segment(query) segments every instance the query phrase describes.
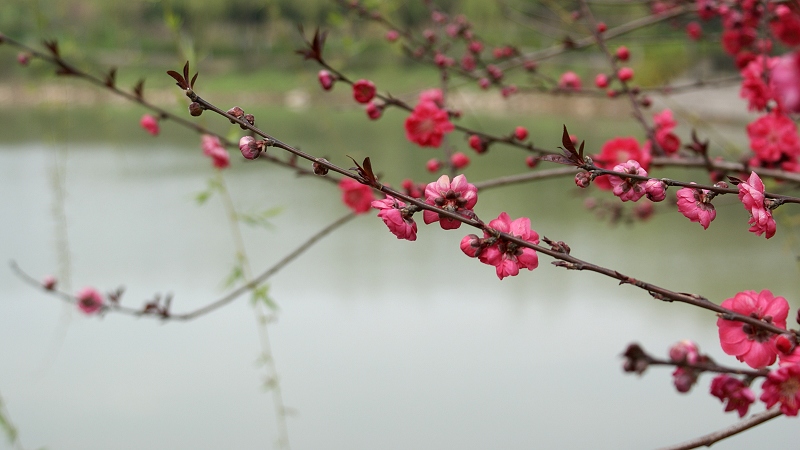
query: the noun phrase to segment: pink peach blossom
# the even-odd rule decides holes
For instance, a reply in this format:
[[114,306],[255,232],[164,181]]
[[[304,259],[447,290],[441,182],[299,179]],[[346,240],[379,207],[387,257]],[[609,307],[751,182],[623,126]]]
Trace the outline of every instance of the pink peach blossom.
[[368,80],[362,79],[353,83],[352,87],[353,91],[353,96],[355,100],[359,103],[366,104],[375,97],[376,92],[376,88],[373,82]]
[[767,239],[771,238],[776,233],[776,224],[771,212],[765,205],[764,186],[759,176],[753,171],[747,181],[739,183],[738,188],[739,191],[738,196],[745,208],[751,215],[749,222],[751,226],[749,230],[759,236],[764,234]]
[[[652,159],[649,142],[641,147],[636,139],[632,137],[616,137],[604,143],[599,154],[591,156],[594,162],[600,168],[611,170],[615,166],[630,160],[636,160],[645,171],[649,170],[649,166]],[[604,190],[612,190],[612,186],[608,175],[603,175],[595,178],[594,181],[597,187]]]
[[84,314],[90,315],[98,312],[103,308],[104,300],[102,295],[98,291],[91,287],[85,287],[79,291],[75,296],[77,300],[77,306]]
[[560,89],[564,90],[568,90],[579,91],[582,85],[580,77],[576,73],[571,71],[567,71],[561,75],[558,85]]
[[710,388],[710,393],[724,402],[727,400],[725,407],[725,412],[736,410],[740,417],[746,415],[750,405],[755,401],[755,397],[751,389],[740,380],[725,374],[717,375],[712,381]]
[[146,131],[152,135],[156,137],[159,133],[159,127],[158,120],[153,116],[148,114],[144,114],[140,120],[140,126]]
[[385,199],[372,201],[371,206],[379,210],[378,215],[384,222],[392,233],[399,239],[405,239],[411,241],[416,241],[417,226],[415,222],[407,211],[403,209],[406,206],[404,202],[398,200],[388,195]]
[[375,200],[372,188],[353,179],[349,178],[343,178],[339,183],[339,187],[342,192],[342,202],[357,214],[361,214],[369,211],[372,201]]
[[782,413],[788,416],[797,416],[800,409],[800,364],[791,364],[782,366],[768,374],[767,378],[762,385],[762,394],[759,399],[765,403],[768,409],[780,402],[780,409]]
[[651,179],[644,183],[644,189],[645,189],[647,198],[653,202],[659,202],[663,201],[666,197],[666,187],[665,183],[660,180],[655,179]]
[[676,192],[678,209],[682,214],[693,222],[699,222],[705,230],[715,218],[716,214],[715,208],[708,199],[708,191],[699,189],[685,187],[680,189]]
[[[723,351],[754,368],[759,369],[773,364],[777,356],[777,350],[774,343],[776,336],[760,328],[741,322],[719,318],[717,322],[720,340]],[[721,306],[740,314],[762,320],[779,328],[785,329],[789,306],[785,298],[781,297],[776,297],[768,290],[763,290],[759,293],[749,290],[737,293],[734,297],[721,302]]]
[[[526,247],[521,247],[515,243],[506,241],[501,238],[495,244],[484,249],[478,257],[481,262],[495,266],[497,275],[500,280],[508,276],[516,276],[521,268],[532,270],[538,267],[538,256],[534,250]],[[534,244],[539,244],[539,235],[531,227],[529,218],[523,217],[512,221],[507,213],[503,212],[495,219],[489,222],[488,226],[498,231],[509,234]],[[462,251],[464,242],[462,239]]]
[[201,146],[203,154],[211,158],[213,166],[219,169],[223,169],[229,166],[229,155],[226,149],[222,145],[220,141],[216,136],[208,135],[206,134],[201,137]]
[[449,116],[446,110],[441,109],[432,101],[422,101],[415,108],[405,121],[406,139],[423,147],[440,147],[443,135],[450,132],[455,129],[454,125],[449,121]]
[[[429,183],[425,189],[425,199],[426,203],[469,218],[473,208],[477,202],[477,190],[473,184],[468,183],[466,177],[462,174],[453,178],[452,183],[447,175],[443,175],[435,182]],[[442,216],[433,211],[425,210],[423,213],[423,219],[426,224],[430,224],[439,220],[440,226],[444,229],[456,229],[461,226],[461,222],[457,220]]]
[[[613,175],[609,175],[609,180],[612,186],[613,193],[620,198],[623,202],[628,201],[636,202],[646,193],[645,188],[645,183],[642,181]],[[630,160],[625,163],[617,165],[613,168],[614,172],[626,173],[632,175],[647,176],[647,172],[641,167],[637,161]]]

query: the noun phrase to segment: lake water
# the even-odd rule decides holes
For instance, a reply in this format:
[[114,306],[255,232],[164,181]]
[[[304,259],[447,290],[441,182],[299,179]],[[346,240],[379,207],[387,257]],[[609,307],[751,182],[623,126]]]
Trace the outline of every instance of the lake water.
[[[620,353],[634,340],[658,356],[679,339],[693,339],[720,363],[737,364],[719,349],[714,315],[687,306],[657,302],[644,292],[591,273],[568,272],[554,267],[542,254],[539,269],[499,282],[491,268],[463,256],[457,245],[466,231],[448,232],[421,224],[417,242],[397,241],[373,214],[355,219],[272,278],[270,294],[281,308],[269,329],[285,402],[294,413],[287,419],[292,449],[415,449],[650,448],[677,443],[737,422],[707,390],[711,377],[705,374],[689,395],[676,394],[668,368],[652,368],[640,378],[622,373]],[[245,297],[208,316],[186,323],[168,323],[113,314],[91,318],[26,284],[6,269],[0,271],[0,393],[26,448],[71,449],[270,449],[277,436],[271,394],[263,388],[265,372],[257,363],[260,352],[252,308]],[[62,168],[72,289],[90,285],[106,291],[125,284],[124,304],[138,306],[158,292],[174,292],[173,311],[190,311],[224,294],[223,282],[235,261],[233,242],[218,196],[199,207],[193,199],[215,173],[196,145],[191,143],[85,143],[42,139],[0,145],[1,259],[14,261],[37,278],[59,271],[54,169]],[[614,227],[596,222],[573,191],[571,178],[485,192],[475,209],[486,221],[506,209],[512,216],[529,215],[538,233],[570,244],[576,256],[676,290],[704,294],[717,303],[741,290],[770,288],[798,307],[798,278],[789,226],[768,242],[747,232],[746,213],[736,201],[720,202],[718,217],[707,232],[676,213],[659,214],[643,225]],[[271,230],[245,228],[244,236],[254,272],[263,271],[326,224],[346,212],[335,189],[323,181],[296,177],[286,170],[235,158],[225,176],[239,210],[248,211],[285,206]],[[797,421],[780,417],[738,437],[716,444],[714,448],[791,447],[797,440]],[[418,166],[431,154],[372,157],[378,167]],[[364,157],[381,146],[373,129],[352,155]],[[293,128],[306,150],[326,154],[313,148],[336,137],[308,136]],[[466,172],[472,182],[487,178],[496,168]],[[346,148],[329,152],[343,166]]]

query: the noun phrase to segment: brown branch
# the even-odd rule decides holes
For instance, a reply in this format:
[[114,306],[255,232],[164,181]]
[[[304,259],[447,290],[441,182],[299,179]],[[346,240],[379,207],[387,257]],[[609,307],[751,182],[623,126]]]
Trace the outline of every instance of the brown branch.
[[715,443],[766,422],[783,414],[778,407],[761,413],[755,414],[746,419],[744,419],[731,426],[686,442],[676,445],[663,448],[659,450],[687,450],[697,448],[703,446],[709,447]]

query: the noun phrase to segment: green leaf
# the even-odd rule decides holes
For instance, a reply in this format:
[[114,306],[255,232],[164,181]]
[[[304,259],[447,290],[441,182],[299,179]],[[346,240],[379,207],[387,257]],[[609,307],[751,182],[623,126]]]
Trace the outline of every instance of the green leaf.
[[274,300],[269,297],[268,293],[269,289],[269,285],[265,284],[254,289],[251,298],[251,303],[254,307],[259,303],[263,303],[267,308],[273,311],[277,311],[278,307]]
[[269,219],[277,216],[283,211],[283,207],[279,206],[262,211],[253,213],[241,213],[237,214],[237,219],[246,225],[264,227],[262,228],[270,229],[274,228],[274,224],[271,223]]
[[208,190],[197,193],[195,196],[195,201],[199,204],[197,205],[202,205],[206,203],[211,196],[212,196],[213,192],[212,192]]
[[244,278],[243,268],[242,268],[241,264],[237,263],[233,268],[224,283],[225,288],[229,288],[235,284],[238,281]]

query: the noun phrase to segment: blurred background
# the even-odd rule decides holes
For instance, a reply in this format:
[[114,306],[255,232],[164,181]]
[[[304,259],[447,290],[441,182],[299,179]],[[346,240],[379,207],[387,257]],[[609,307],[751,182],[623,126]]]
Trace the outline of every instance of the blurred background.
[[[270,280],[270,297],[279,305],[268,327],[287,415],[291,449],[406,449],[653,448],[686,440],[737,422],[707,390],[711,377],[705,374],[689,394],[676,394],[668,368],[653,368],[640,377],[623,374],[620,354],[633,340],[661,357],[676,340],[691,339],[720,363],[738,364],[719,349],[714,315],[687,306],[657,302],[640,290],[594,275],[557,269],[543,256],[538,270],[499,282],[492,268],[465,257],[457,247],[466,230],[448,232],[421,224],[417,242],[398,241],[371,212],[337,231]],[[174,293],[173,311],[194,310],[226,293],[225,281],[238,261],[225,211],[218,195],[201,205],[195,200],[218,175],[199,148],[199,136],[166,120],[158,137],[147,135],[137,124],[145,111],[77,80],[52,75],[53,68],[34,60],[27,68],[14,63],[18,50],[0,44],[0,209],[3,215],[0,260],[15,261],[37,279],[54,273],[65,291],[92,285],[105,292],[126,286],[123,303],[136,308],[157,294]],[[115,65],[121,88],[146,77],[145,98],[188,118],[185,98],[164,71],[179,69],[188,58],[200,72],[196,90],[223,109],[238,105],[256,116],[257,124],[280,139],[343,166],[369,156],[384,182],[433,181],[423,167],[438,151],[418,148],[404,139],[404,113],[391,109],[378,121],[368,121],[344,84],[324,93],[316,81],[317,66],[293,53],[303,44],[296,24],[328,29],[327,59],[353,77],[372,79],[379,89],[413,101],[420,90],[439,85],[437,70],[407,60],[397,46],[384,41],[382,28],[360,21],[331,1],[37,1],[8,0],[0,8],[0,32],[35,47],[42,39],[57,39],[64,58],[99,76]],[[274,448],[278,435],[271,390],[250,302],[245,298],[194,322],[176,323],[117,315],[90,317],[28,285],[7,269],[0,272],[0,383],[6,431],[17,429],[21,448],[76,449],[161,449]],[[778,234],[768,241],[747,232],[747,214],[734,197],[717,199],[718,217],[707,231],[662,204],[648,221],[616,222],[585,207],[588,197],[601,204],[614,198],[607,192],[577,190],[571,177],[483,191],[475,211],[487,221],[505,210],[513,217],[528,216],[538,234],[569,243],[574,255],[676,291],[698,293],[718,303],[742,290],[770,289],[798,308],[797,243],[791,207],[779,210]],[[303,178],[261,161],[245,162],[232,153],[232,165],[222,173],[238,210],[252,212],[282,208],[266,227],[242,229],[253,270],[260,273],[345,211],[338,189],[323,180]],[[595,153],[612,136],[644,138],[625,101],[525,94],[507,100],[460,81],[450,99],[464,110],[463,125],[501,135],[525,125],[537,146],[557,149],[563,123]],[[706,40],[687,42],[681,18],[624,36],[615,42],[630,46],[638,81],[645,86],[730,74],[734,66],[717,48],[714,22],[705,25]],[[493,2],[464,0],[438,3],[446,12],[471,16],[476,32],[492,45],[517,44],[524,50],[552,46],[568,35],[583,36],[586,31],[568,20],[570,8],[557,2]],[[747,150],[744,127],[751,119],[735,85],[656,100],[655,110],[672,107],[684,141],[695,126],[712,139],[712,153],[732,157]],[[529,171],[519,150],[497,146],[481,157],[470,152],[464,135],[452,134],[447,143],[474,159],[464,173],[472,182]],[[780,418],[714,446],[723,449],[795,443],[796,421]],[[544,61],[539,69],[554,78],[568,68],[582,74],[586,86],[606,62],[590,49]],[[430,13],[422,2],[374,2],[373,6],[401,26],[417,30],[430,26]],[[645,4],[596,5],[596,13],[613,27],[646,13]],[[209,113],[195,121],[237,140],[241,131]],[[704,172],[673,169],[663,175],[704,183]],[[16,448],[2,438],[0,448]]]

